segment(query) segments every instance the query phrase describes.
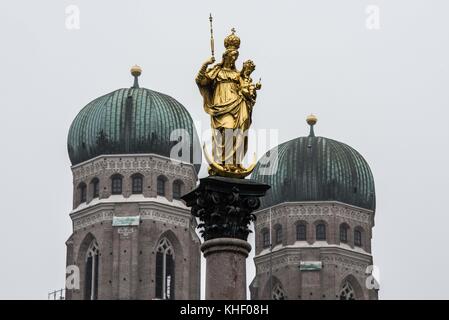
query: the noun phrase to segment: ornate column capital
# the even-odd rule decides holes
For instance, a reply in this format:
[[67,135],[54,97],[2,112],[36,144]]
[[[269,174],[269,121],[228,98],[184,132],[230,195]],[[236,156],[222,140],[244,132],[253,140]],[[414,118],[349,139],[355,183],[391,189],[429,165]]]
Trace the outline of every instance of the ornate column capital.
[[200,184],[196,189],[181,198],[186,201],[186,205],[190,207],[192,215],[199,218],[201,222],[197,227],[202,229],[200,232],[205,241],[218,238],[236,238],[246,241],[249,233],[249,225],[251,221],[255,221],[256,217],[252,212],[259,208],[260,204],[259,198],[265,195],[270,186],[247,179],[239,179],[215,176],[211,176],[206,178],[200,179]]

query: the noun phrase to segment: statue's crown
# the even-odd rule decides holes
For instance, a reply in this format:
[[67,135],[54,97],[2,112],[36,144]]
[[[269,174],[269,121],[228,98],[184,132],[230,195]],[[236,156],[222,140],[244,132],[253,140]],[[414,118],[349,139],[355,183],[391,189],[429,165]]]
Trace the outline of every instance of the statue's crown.
[[239,49],[240,45],[240,39],[239,37],[235,35],[235,30],[233,27],[231,30],[232,33],[225,38],[224,41],[224,45],[227,50],[230,49],[236,50]]

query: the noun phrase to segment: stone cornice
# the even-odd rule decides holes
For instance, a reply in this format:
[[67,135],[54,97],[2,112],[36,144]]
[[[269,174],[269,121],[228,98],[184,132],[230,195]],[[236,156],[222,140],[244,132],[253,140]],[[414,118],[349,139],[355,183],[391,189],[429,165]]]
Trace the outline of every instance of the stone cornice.
[[166,212],[162,212],[157,210],[147,209],[141,209],[140,216],[142,220],[149,220],[156,221],[186,228],[188,228],[190,224],[190,217],[182,215]]
[[131,174],[136,172],[145,173],[159,172],[165,174],[184,178],[196,182],[197,178],[196,172],[192,164],[183,162],[154,154],[128,154],[124,155],[107,155],[99,156],[71,167],[74,181],[82,180],[88,177],[97,175],[105,172],[112,173]]
[[[142,209],[155,209],[169,213],[175,213],[191,217],[189,208],[185,206],[183,207],[175,206],[169,205],[171,204],[162,203],[155,201],[150,201],[146,202],[141,202],[138,206]],[[153,199],[155,198],[151,198],[149,199]]]
[[94,206],[87,207],[81,210],[72,211],[69,215],[72,220],[84,218],[97,212],[109,211],[113,211],[114,209],[114,203],[99,203]]
[[123,195],[111,195],[107,198],[97,199],[99,198],[94,199],[90,202],[81,204],[70,213],[71,216],[80,212],[85,212],[100,205],[110,205],[128,203],[138,203],[142,205],[148,204],[149,205],[158,206],[162,209],[168,206],[172,210],[182,210],[179,212],[184,212],[185,210],[189,210],[182,201],[178,200],[174,200],[170,201],[164,197],[156,196],[158,197],[146,197],[140,194],[138,195],[132,195],[128,197],[124,197]]
[[361,260],[351,256],[351,257],[330,254],[328,255],[324,255],[322,258],[323,263],[328,264],[335,265],[359,272],[362,274],[365,272],[367,267],[372,264],[372,260]]
[[[139,214],[142,220],[151,220],[169,224],[186,228],[190,227],[194,230],[197,225],[196,219],[192,219],[189,208],[181,208],[153,201],[149,202],[139,203]],[[73,230],[75,231],[99,222],[110,221],[112,225],[115,203],[99,203],[94,206],[86,208],[81,211],[71,213],[70,216],[73,222]]]
[[[291,254],[273,255],[271,262],[271,266],[272,270],[287,266],[299,266],[301,259],[300,253],[293,253],[295,254],[289,253]],[[259,274],[270,270],[270,259],[266,259],[262,260],[255,257],[254,260],[256,267],[257,273]]]
[[102,209],[93,211],[87,213],[80,217],[72,218],[73,224],[73,231],[76,231],[92,225],[101,222],[110,221],[111,225],[112,225],[113,214],[113,210],[109,210],[105,209],[101,210]]
[[[315,246],[306,246],[302,247],[294,246],[285,246],[279,249],[272,252],[273,257],[287,255],[292,255],[299,254],[300,251],[311,250],[319,250],[321,254],[335,254],[337,251],[339,255],[345,255],[352,258],[357,257],[360,259],[371,259],[372,255],[370,253],[357,251],[339,245],[327,244],[329,245]],[[270,258],[270,252],[264,252],[253,257],[255,261],[262,261]]]
[[[333,247],[315,248],[312,249],[320,249],[320,253],[321,261],[327,264],[334,264],[352,268],[363,272],[367,266],[371,264],[372,260],[372,256],[367,253],[365,254],[348,250],[337,246],[331,246]],[[301,255],[296,248],[284,248],[272,253],[271,264],[273,269],[275,269],[291,265],[300,267],[298,266],[302,260]],[[254,262],[257,267],[257,273],[259,274],[268,271],[270,268],[270,254],[265,254],[254,257]]]
[[270,212],[271,209],[271,218],[273,223],[278,219],[285,217],[297,220],[313,221],[327,217],[335,216],[353,220],[363,224],[369,224],[374,225],[374,212],[366,209],[357,207],[339,202],[333,201],[323,201],[321,202],[287,202],[261,210],[256,213],[257,219],[256,226],[267,226],[269,222]]

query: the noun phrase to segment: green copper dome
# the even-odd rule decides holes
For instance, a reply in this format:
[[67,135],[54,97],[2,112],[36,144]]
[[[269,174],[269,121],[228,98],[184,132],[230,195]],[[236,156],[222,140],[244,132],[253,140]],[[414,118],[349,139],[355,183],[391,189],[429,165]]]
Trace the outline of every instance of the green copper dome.
[[259,161],[252,175],[252,179],[271,185],[271,188],[263,199],[261,208],[268,207],[285,202],[308,201],[337,201],[367,209],[375,210],[375,197],[374,180],[368,164],[358,152],[346,144],[323,137],[315,137],[312,129],[310,137],[300,137],[278,145],[278,168],[266,166],[268,154],[275,154],[273,149],[263,156]]
[[[171,148],[179,141],[171,141],[170,136],[174,129],[185,129],[189,135],[190,155],[190,162],[197,158],[196,163],[201,163],[201,150],[198,137],[191,117],[186,108],[173,98],[169,96],[149,89],[139,88],[136,81],[134,87],[121,89],[111,92],[92,101],[80,111],[71,125],[68,136],[68,151],[71,162],[74,165],[100,155],[111,154],[132,154],[153,153],[164,156],[170,157]],[[197,172],[201,165],[196,165]],[[194,149],[198,154],[194,156]]]

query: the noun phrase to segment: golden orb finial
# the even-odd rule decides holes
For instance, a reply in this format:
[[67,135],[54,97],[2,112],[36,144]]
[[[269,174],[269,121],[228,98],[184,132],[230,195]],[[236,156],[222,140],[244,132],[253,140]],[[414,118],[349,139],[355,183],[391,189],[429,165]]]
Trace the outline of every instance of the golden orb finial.
[[134,78],[134,83],[132,88],[139,88],[138,79],[139,76],[141,75],[142,71],[141,67],[137,65],[134,65],[130,70],[132,75]]
[[310,125],[310,130],[309,137],[315,137],[315,135],[313,127],[317,122],[317,117],[315,115],[311,114],[306,118],[307,123]]
[[315,115],[311,114],[308,116],[307,116],[306,120],[308,124],[312,126],[316,124],[317,122],[317,117]]
[[130,70],[132,75],[135,77],[137,77],[141,75],[142,71],[141,67],[137,65],[134,65]]

